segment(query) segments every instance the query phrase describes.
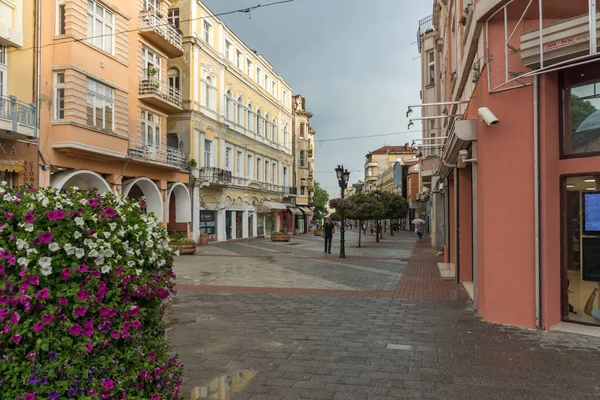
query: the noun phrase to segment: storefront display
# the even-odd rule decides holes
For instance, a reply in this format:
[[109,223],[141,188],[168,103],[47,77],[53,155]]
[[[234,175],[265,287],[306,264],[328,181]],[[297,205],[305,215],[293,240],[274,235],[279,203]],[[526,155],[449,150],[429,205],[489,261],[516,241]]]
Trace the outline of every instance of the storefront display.
[[200,210],[200,234],[208,234],[208,241],[217,241],[217,235],[216,212],[207,210]]

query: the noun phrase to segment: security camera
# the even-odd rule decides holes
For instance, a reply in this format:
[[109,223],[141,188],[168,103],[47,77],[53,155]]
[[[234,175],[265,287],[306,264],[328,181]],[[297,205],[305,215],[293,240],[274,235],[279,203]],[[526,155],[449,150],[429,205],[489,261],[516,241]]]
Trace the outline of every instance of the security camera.
[[486,107],[482,107],[478,109],[478,113],[481,118],[487,125],[487,126],[491,126],[496,125],[500,123],[499,119],[495,116],[489,108]]

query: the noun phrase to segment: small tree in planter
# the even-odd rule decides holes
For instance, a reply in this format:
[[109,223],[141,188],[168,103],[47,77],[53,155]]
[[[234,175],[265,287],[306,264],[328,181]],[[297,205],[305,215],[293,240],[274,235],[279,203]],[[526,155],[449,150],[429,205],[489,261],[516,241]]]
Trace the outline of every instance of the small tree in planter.
[[291,236],[286,230],[282,229],[278,232],[273,232],[271,235],[271,240],[275,242],[288,242],[291,240]]
[[79,191],[72,189],[62,193],[52,188],[37,189],[25,187],[10,189],[0,184],[0,310],[0,390],[2,398],[23,399],[180,399],[182,367],[169,353],[162,318],[165,301],[174,290],[173,256],[177,253],[169,247],[166,230],[154,216],[144,214],[141,202],[121,198],[109,193],[100,195],[93,191]]
[[196,253],[196,244],[194,240],[187,237],[181,233],[177,232],[169,237],[169,246],[178,250],[180,255],[190,255]]

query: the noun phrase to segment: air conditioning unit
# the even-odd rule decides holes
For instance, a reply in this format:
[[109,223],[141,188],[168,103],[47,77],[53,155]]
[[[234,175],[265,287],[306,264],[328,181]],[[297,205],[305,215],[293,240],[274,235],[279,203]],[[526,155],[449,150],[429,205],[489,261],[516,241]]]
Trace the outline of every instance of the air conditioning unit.
[[440,164],[438,163],[434,163],[432,166],[432,171],[434,175],[439,173],[440,168]]

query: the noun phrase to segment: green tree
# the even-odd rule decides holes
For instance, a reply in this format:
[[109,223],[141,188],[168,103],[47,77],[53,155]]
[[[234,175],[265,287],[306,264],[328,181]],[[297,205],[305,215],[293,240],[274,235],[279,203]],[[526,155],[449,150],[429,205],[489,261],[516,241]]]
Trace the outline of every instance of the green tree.
[[597,111],[596,107],[587,100],[582,100],[579,96],[571,95],[571,104],[572,126],[572,131],[575,132],[584,120],[592,114]]
[[[391,220],[403,218],[407,216],[409,208],[408,201],[403,197],[397,194],[388,192],[381,192],[382,213],[382,219],[387,219]],[[393,237],[393,229],[390,229],[391,235]]]
[[349,197],[349,198],[354,204],[354,208],[347,213],[348,218],[359,222],[359,234],[358,247],[361,248],[362,222],[378,218],[382,212],[382,207],[381,202],[377,201],[373,193],[359,193]]
[[314,188],[315,188],[314,197],[314,215],[317,220],[322,220],[327,213],[326,206],[329,200],[329,196],[326,190],[322,189],[319,183],[315,181]]
[[335,212],[331,214],[330,213],[329,218],[333,221],[341,221],[341,215]]

